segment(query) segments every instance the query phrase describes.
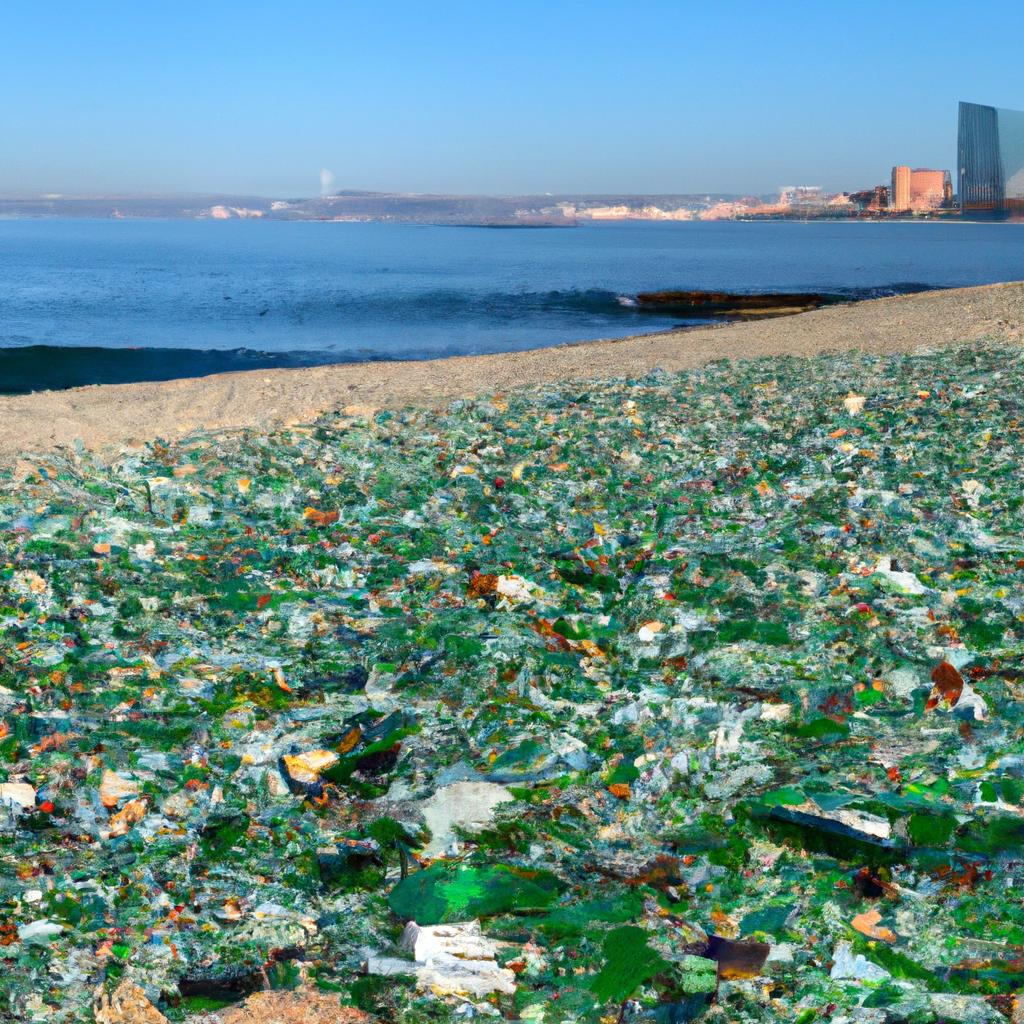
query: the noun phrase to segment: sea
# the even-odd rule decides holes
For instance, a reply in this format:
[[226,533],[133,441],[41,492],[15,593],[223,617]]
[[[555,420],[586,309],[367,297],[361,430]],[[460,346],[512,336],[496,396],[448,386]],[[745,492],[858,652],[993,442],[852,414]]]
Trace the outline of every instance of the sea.
[[637,293],[667,289],[708,289],[734,292],[825,291],[858,298],[1024,278],[1024,229],[1015,224],[948,222],[622,222],[547,229],[427,226],[410,224],[330,222],[40,219],[0,221],[0,392],[12,393],[96,383],[167,379],[231,370],[385,359],[418,359],[519,350],[595,338],[615,338],[702,323],[636,304]]

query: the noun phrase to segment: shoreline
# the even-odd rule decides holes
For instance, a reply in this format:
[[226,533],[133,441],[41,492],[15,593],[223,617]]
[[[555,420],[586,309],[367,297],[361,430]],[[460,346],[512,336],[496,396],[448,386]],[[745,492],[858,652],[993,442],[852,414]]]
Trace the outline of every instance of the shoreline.
[[38,452],[82,442],[88,450],[101,450],[155,438],[172,439],[202,428],[211,431],[309,421],[326,412],[443,405],[455,399],[547,382],[637,376],[658,369],[681,372],[721,358],[741,360],[773,356],[803,357],[844,350],[884,353],[943,347],[985,338],[1020,343],[1024,335],[1024,280],[998,284],[900,295],[820,308],[791,316],[565,344],[506,353],[415,361],[395,360],[331,364],[299,368],[239,371],[165,381],[91,386],[0,397],[0,462],[8,462],[22,452]]

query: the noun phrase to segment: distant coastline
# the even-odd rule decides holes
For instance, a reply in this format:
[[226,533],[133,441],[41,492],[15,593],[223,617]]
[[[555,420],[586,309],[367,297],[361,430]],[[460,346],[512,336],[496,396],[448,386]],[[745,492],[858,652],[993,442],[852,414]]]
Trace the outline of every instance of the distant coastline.
[[901,212],[861,206],[846,193],[816,196],[812,201],[791,197],[786,189],[781,196],[714,193],[578,195],[570,194],[503,196],[444,195],[350,191],[315,197],[280,199],[248,195],[127,196],[123,195],[67,196],[59,195],[0,197],[0,219],[93,218],[120,220],[152,219],[306,221],[345,223],[387,222],[476,227],[576,227],[593,222],[784,221],[810,220],[903,222],[961,219],[961,212],[953,207]]

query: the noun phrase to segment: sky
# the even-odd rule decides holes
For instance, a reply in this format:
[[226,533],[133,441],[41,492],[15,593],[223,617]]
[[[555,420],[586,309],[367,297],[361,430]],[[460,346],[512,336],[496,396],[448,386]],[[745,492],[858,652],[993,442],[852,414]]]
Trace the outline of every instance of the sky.
[[959,99],[1024,109],[1019,46],[1024,34],[1024,5],[1018,0],[984,0],[974,30],[964,0],[820,2],[533,0],[322,2],[203,1],[5,0],[0,30],[0,194],[136,194],[208,192],[293,197],[340,189],[487,194],[720,192],[767,193],[784,184],[814,184],[833,190],[862,188],[887,180],[892,164],[952,168],[955,162],[956,104]]

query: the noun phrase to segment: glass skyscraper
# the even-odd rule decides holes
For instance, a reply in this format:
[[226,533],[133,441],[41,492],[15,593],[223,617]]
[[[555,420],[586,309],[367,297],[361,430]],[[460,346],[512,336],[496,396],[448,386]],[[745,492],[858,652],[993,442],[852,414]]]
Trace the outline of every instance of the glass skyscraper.
[[964,213],[996,217],[1024,216],[1024,112],[962,102],[959,106],[958,137],[958,181],[960,206]]

